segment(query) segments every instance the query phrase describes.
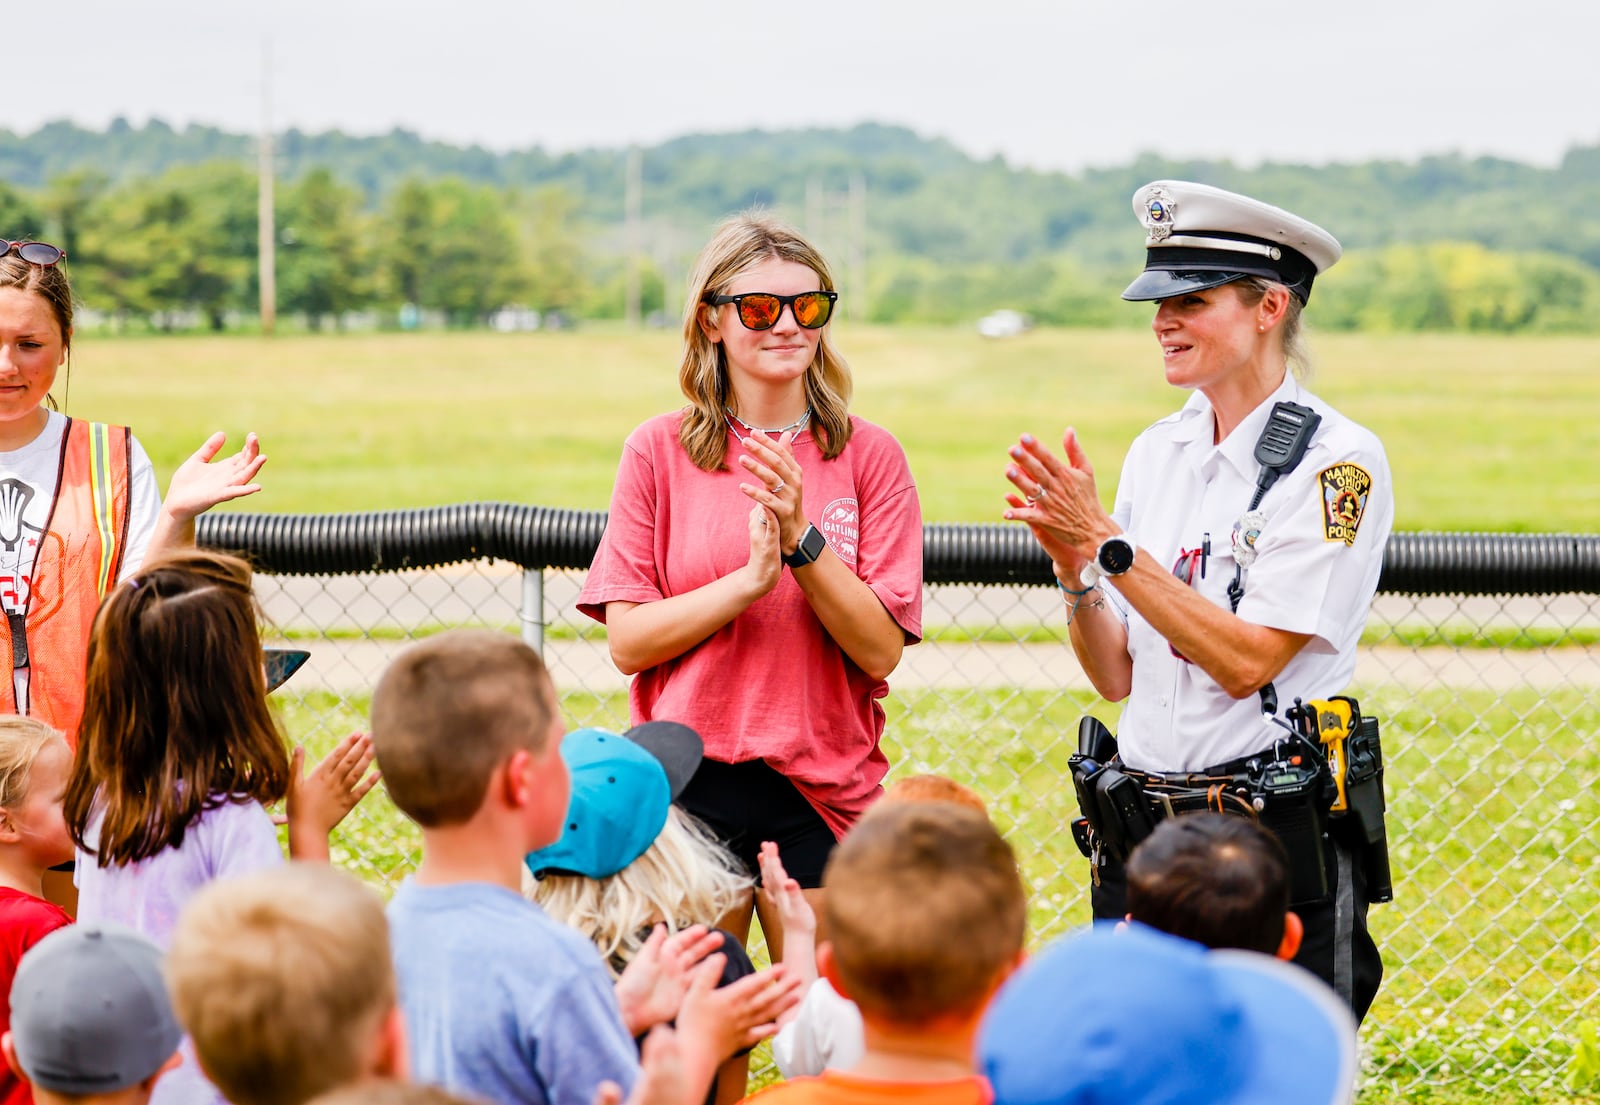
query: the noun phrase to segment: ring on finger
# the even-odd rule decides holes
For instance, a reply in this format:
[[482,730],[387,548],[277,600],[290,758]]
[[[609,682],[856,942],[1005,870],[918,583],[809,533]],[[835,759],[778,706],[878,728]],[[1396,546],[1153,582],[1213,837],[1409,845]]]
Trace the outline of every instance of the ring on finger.
[[1041,484],[1037,486],[1034,493],[1025,497],[1025,503],[1031,506],[1046,498],[1046,488]]
[[773,494],[775,494],[785,488],[786,484],[784,481],[780,481],[777,485],[770,489]]

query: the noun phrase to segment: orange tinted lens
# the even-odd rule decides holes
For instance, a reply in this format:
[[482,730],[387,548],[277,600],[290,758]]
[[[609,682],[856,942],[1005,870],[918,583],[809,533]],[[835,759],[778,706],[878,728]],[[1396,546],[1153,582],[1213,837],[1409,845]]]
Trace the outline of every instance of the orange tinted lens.
[[761,330],[770,328],[777,322],[781,309],[781,304],[776,296],[761,294],[751,294],[740,297],[738,308],[741,321],[748,329]]
[[798,295],[792,305],[796,321],[802,328],[818,328],[826,324],[830,315],[832,303],[828,297],[821,292]]

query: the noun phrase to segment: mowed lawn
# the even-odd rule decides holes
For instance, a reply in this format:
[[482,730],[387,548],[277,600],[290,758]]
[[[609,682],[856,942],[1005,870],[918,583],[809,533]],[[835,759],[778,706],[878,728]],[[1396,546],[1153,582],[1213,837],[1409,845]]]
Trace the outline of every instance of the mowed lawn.
[[[1549,691],[1383,686],[1362,698],[1384,720],[1391,781],[1397,901],[1373,912],[1391,970],[1365,1035],[1368,1079],[1361,1102],[1592,1101],[1561,1086],[1579,1023],[1595,1017],[1592,924],[1600,899],[1592,861],[1596,814],[1595,702],[1587,685]],[[288,512],[368,510],[486,499],[603,510],[623,436],[644,417],[682,405],[676,383],[677,335],[595,330],[510,336],[478,333],[79,340],[68,413],[131,423],[164,475],[212,429],[258,430],[272,459],[263,477],[267,490],[239,509]],[[1600,344],[1587,339],[1316,335],[1318,393],[1383,436],[1394,468],[1401,530],[1597,531],[1600,485],[1589,471],[1600,450]],[[857,374],[856,411],[891,428],[907,448],[929,521],[999,521],[1006,447],[1023,430],[1054,438],[1076,424],[1111,498],[1124,449],[1138,431],[1183,401],[1164,381],[1149,331],[1043,331],[992,343],[961,330],[849,328],[837,335]],[[887,744],[896,773],[941,768],[978,784],[1021,851],[1032,891],[1036,942],[1088,919],[1082,864],[1062,829],[1073,808],[1064,759],[1081,712],[1116,713],[1082,692],[944,688],[892,693]],[[337,834],[336,860],[389,887],[416,864],[417,834],[379,790]],[[290,688],[280,695],[287,730],[317,749],[365,722],[367,697]],[[616,725],[627,711],[621,697],[575,692],[562,702],[570,722]]]
[[[131,424],[163,477],[213,429],[259,432],[271,460],[263,475],[266,490],[237,509],[277,512],[356,511],[493,499],[580,509],[605,508],[622,440],[645,417],[683,405],[676,378],[680,337],[673,331],[630,333],[598,328],[567,332],[505,335],[481,332],[258,337],[113,338],[86,333],[77,342],[69,389],[56,386],[69,414]],[[1592,531],[1600,514],[1600,483],[1591,472],[1600,450],[1600,342],[1585,338],[1314,334],[1317,392],[1383,437],[1394,469],[1400,530]],[[855,370],[854,411],[891,429],[906,447],[928,521],[995,522],[1003,508],[1005,449],[1024,430],[1056,442],[1067,425],[1077,426],[1110,501],[1126,446],[1141,429],[1179,406],[1185,395],[1165,385],[1154,340],[1148,330],[1044,330],[994,342],[963,329],[840,326],[835,338]]]

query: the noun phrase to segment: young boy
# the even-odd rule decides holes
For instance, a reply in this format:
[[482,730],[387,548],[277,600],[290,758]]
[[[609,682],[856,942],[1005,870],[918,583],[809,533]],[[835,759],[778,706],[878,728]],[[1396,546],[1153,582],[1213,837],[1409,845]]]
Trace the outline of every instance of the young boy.
[[174,1015],[162,976],[160,950],[146,938],[112,922],[64,927],[43,938],[23,956],[11,987],[11,1027],[0,1039],[7,1064],[33,1088],[33,1100],[40,1105],[147,1105],[159,1077],[179,1064],[182,1032]]
[[[415,875],[403,884],[388,907],[391,935],[415,1078],[493,1101],[586,1105],[606,1081],[628,1093],[639,1074],[638,1054],[597,951],[581,934],[552,920],[520,894],[524,856],[559,839],[568,805],[569,778],[559,751],[563,726],[553,686],[537,652],[511,636],[488,631],[456,630],[414,644],[397,656],[375,689],[371,710],[373,743],[390,798],[421,827],[423,859]],[[721,1060],[776,1028],[768,1024],[795,999],[782,974],[754,975],[732,986],[711,990],[722,957],[711,956],[701,963],[681,1009],[667,1008],[658,1020],[677,1014],[678,1042],[696,1101],[703,1097]]]
[[1135,850],[1126,865],[1128,918],[1212,948],[1240,948],[1292,960],[1299,948],[1304,930],[1300,918],[1289,909],[1288,860],[1276,836],[1249,818],[1213,813],[1198,813],[1164,820]]
[[407,1074],[405,1035],[397,998],[387,922],[379,896],[354,878],[323,863],[294,862],[272,869],[210,884],[185,906],[169,949],[166,970],[173,1002],[206,1077],[235,1105],[301,1105],[327,1090],[375,1078],[404,1078]]
[[1344,1105],[1352,1100],[1357,1069],[1356,1025],[1349,1009],[1327,985],[1306,971],[1260,953],[1233,949],[1212,950],[1142,925],[1104,923],[1060,939],[1038,955],[1005,988],[990,1008],[979,1038],[979,1063],[992,1084],[995,1105],[1167,1105],[1204,1102],[1210,1105]]
[[[807,986],[797,1014],[782,1027],[772,1042],[772,1057],[785,1079],[819,1074],[828,1067],[847,1068],[860,1059],[864,1049],[862,1020],[855,1004],[835,991],[828,981],[817,976],[814,947],[816,917],[796,881],[788,877],[775,844],[764,842],[759,853],[763,895],[769,899],[773,913],[781,919],[785,932],[795,937],[784,944],[783,965],[793,970]],[[972,789],[943,775],[917,774],[900,778],[887,788],[880,802],[887,804],[903,802],[952,802],[988,816],[984,800]]]
[[943,801],[878,805],[841,841],[826,869],[822,919],[827,939],[818,948],[818,968],[835,988],[858,1005],[863,1023],[865,1054],[846,1070],[829,1069],[819,1076],[794,1079],[755,1095],[762,1105],[865,1105],[891,1098],[899,1105],[988,1105],[989,1087],[973,1070],[973,1048],[979,1020],[995,991],[1022,960],[1026,905],[1024,889],[1011,848],[981,812]]

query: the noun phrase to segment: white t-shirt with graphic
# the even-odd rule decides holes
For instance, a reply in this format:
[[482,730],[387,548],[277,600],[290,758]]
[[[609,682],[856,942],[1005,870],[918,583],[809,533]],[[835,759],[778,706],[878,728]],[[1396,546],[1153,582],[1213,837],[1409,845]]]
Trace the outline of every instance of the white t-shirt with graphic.
[[[39,540],[47,526],[56,490],[62,442],[68,419],[58,412],[50,411],[44,430],[32,441],[17,451],[0,452],[0,610],[7,615],[26,612]],[[152,463],[137,439],[131,441],[130,488],[130,519],[119,579],[126,579],[140,567],[159,516],[161,502]],[[13,674],[19,713],[28,712],[28,668],[16,668]]]

